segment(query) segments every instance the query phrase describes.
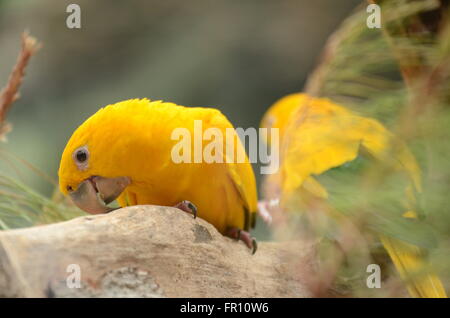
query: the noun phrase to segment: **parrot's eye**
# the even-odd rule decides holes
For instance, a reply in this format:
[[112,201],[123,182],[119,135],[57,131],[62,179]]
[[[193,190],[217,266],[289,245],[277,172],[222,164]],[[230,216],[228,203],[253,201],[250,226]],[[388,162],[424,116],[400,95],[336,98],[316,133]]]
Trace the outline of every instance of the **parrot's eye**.
[[86,161],[87,159],[87,153],[83,150],[78,150],[76,154],[76,157],[77,161],[81,163]]
[[86,145],[75,150],[73,154],[73,158],[76,164],[80,170],[85,170],[87,167],[89,156],[89,152]]

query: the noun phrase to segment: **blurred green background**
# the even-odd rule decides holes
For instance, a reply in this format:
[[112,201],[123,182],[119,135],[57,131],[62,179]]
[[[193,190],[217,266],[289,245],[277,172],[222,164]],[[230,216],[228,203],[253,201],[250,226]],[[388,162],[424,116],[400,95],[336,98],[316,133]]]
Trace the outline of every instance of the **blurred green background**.
[[[276,98],[301,89],[308,74],[312,71],[327,38],[360,1],[356,0],[282,0],[197,0],[135,1],[103,0],[99,1],[13,0],[0,0],[0,86],[5,84],[20,48],[20,33],[26,29],[43,44],[43,48],[32,58],[21,91],[21,98],[16,102],[8,116],[8,121],[13,124],[13,130],[8,136],[8,142],[0,146],[26,160],[56,179],[60,156],[66,142],[75,128],[100,107],[125,99],[139,97],[169,101],[188,106],[210,106],[219,108],[237,127],[257,127],[264,112]],[[19,165],[19,176],[6,161],[0,160],[0,170],[20,178],[23,182],[49,196],[55,188],[42,178]],[[66,24],[66,6],[72,2],[81,6],[82,29],[67,29]]]

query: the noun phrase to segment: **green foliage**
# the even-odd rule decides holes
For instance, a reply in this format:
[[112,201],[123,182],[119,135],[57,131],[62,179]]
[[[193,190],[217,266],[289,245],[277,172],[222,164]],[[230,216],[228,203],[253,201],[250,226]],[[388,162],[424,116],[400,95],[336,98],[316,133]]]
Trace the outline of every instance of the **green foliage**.
[[67,220],[77,216],[85,214],[77,208],[69,204],[62,198],[56,194],[53,199],[50,199],[27,186],[13,177],[0,173],[0,229],[2,230],[26,227],[38,224],[52,223]]

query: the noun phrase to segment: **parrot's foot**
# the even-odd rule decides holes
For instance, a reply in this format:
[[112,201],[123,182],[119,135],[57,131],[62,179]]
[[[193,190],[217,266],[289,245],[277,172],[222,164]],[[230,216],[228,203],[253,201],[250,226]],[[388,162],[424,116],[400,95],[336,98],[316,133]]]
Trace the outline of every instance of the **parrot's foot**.
[[250,250],[251,248],[253,254],[256,252],[257,248],[257,243],[255,239],[250,235],[250,233],[234,227],[227,229],[226,236],[227,236],[234,239],[243,241]]
[[183,200],[174,206],[174,207],[179,209],[194,216],[194,220],[197,216],[197,207],[191,202],[187,200]]

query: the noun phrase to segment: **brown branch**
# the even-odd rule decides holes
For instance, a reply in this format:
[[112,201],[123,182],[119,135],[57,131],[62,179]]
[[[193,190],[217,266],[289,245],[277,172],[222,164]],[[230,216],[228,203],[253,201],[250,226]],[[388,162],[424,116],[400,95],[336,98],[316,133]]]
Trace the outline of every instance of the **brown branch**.
[[[297,241],[285,242],[260,242],[257,252],[253,256],[244,244],[223,236],[210,224],[200,218],[195,219],[175,208],[146,205],[123,208],[107,214],[81,217],[66,222],[8,231],[0,231],[0,297],[228,297],[311,297],[305,281],[314,266],[315,244]],[[72,288],[66,283],[69,277],[68,266],[79,267],[80,288]]]
[[6,85],[0,93],[0,139],[4,140],[6,135],[11,129],[11,125],[6,122],[6,116],[12,105],[19,97],[19,88],[23,80],[25,73],[25,69],[31,56],[33,56],[41,46],[34,37],[32,37],[25,31],[22,35],[22,48],[11,74]]

